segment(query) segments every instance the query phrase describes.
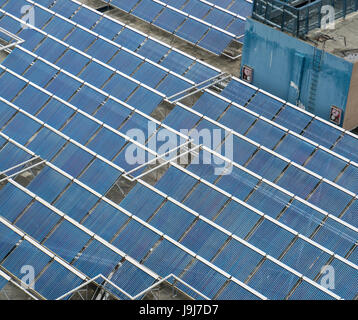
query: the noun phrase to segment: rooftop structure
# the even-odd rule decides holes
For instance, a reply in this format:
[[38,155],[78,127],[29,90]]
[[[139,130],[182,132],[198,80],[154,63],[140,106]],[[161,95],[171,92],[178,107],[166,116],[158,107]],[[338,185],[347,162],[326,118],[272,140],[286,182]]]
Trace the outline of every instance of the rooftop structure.
[[[8,52],[0,67],[0,294],[10,296],[9,292],[33,299],[82,299],[86,297],[114,299],[145,299],[165,295],[187,299],[357,299],[358,295],[358,152],[358,137],[350,132],[242,80],[120,22],[76,0],[0,0],[0,26],[25,41]],[[33,267],[34,278],[23,286],[24,267]],[[327,269],[335,272],[334,288],[323,282]],[[193,139],[197,131],[212,134],[211,139]],[[23,20],[30,12],[35,14],[35,25]],[[131,161],[139,154],[144,155],[145,163]],[[162,137],[171,137],[177,144],[166,144]]]

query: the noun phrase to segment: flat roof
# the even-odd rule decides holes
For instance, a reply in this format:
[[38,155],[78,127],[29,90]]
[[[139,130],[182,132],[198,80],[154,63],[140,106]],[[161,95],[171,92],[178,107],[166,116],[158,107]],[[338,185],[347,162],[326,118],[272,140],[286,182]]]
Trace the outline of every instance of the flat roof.
[[318,44],[318,48],[324,49],[327,53],[328,52],[352,62],[358,62],[358,12],[355,12],[347,15],[345,19],[342,18],[335,20],[335,24],[334,29],[322,29],[318,28],[311,31],[307,34],[307,41],[311,43],[312,41]]

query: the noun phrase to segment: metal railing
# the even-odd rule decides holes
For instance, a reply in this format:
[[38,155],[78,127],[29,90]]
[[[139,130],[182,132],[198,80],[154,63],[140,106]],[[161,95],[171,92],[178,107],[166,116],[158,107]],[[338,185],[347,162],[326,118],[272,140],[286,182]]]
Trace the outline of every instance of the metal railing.
[[321,27],[322,18],[324,13],[322,15],[322,7],[328,5],[334,7],[334,15],[335,19],[346,17],[347,14],[358,11],[358,0],[324,0],[306,1],[306,4],[292,1],[287,2],[278,0],[254,0],[253,7],[252,17],[257,20],[264,23],[278,28],[284,31],[299,37],[306,35],[311,30]]

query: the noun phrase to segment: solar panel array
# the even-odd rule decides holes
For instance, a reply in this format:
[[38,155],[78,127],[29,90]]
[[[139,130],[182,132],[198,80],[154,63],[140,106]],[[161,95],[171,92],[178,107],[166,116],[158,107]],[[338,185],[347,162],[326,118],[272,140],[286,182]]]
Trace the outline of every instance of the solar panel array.
[[135,0],[131,1],[111,0],[105,2],[116,8],[120,9],[179,37],[211,52],[217,55],[221,55],[233,40],[242,43],[245,31],[245,21],[252,9],[252,3],[243,0],[237,1],[234,9],[242,12],[243,16],[206,1],[202,0],[163,1],[153,0]]
[[[0,192],[0,268],[14,279],[21,278],[21,265],[34,265],[36,273],[35,290],[47,299],[55,299],[100,273],[129,294],[114,292],[122,299],[134,296],[171,272],[210,299],[355,299],[358,291],[358,253],[357,244],[358,142],[357,137],[236,78],[232,79],[220,94],[206,88],[192,108],[178,102],[162,123],[150,116],[167,97],[217,75],[220,71],[127,26],[74,0],[1,0],[0,25],[26,41],[11,52],[0,67],[0,171],[9,176]],[[137,166],[126,163],[125,153],[134,143],[148,155],[158,155],[150,143],[153,136],[146,136],[145,146],[127,136],[128,129],[142,128],[145,133],[149,123],[157,129],[165,128],[178,137],[185,138],[180,129],[221,129],[227,133],[213,146],[204,143],[197,156],[202,157],[204,150],[233,168],[230,175],[214,175],[214,165],[190,163],[186,168],[173,162],[154,186],[139,178],[127,195],[117,204],[111,196],[123,175]],[[29,183],[10,177],[20,169],[13,167],[24,162],[32,165],[43,160]],[[25,4],[35,8],[36,24],[31,28],[22,28],[21,9]],[[322,267],[327,265],[335,269],[335,289],[328,289],[322,285]],[[232,136],[234,147],[233,159],[229,159],[217,153],[228,136]],[[178,282],[178,287],[195,298],[203,298]],[[10,279],[0,281],[0,289]]]

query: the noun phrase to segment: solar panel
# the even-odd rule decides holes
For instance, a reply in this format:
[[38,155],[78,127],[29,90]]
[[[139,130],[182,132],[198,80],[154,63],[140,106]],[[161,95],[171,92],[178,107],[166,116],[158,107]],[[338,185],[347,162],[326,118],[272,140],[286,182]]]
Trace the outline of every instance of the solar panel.
[[[271,299],[333,298],[335,294],[348,299],[354,298],[357,292],[354,281],[357,270],[356,228],[355,165],[338,156],[354,157],[355,136],[347,134],[258,90],[236,79],[232,80],[222,92],[223,96],[247,108],[238,106],[206,90],[193,107],[200,115],[180,104],[162,121],[174,131],[186,128],[223,129],[222,124],[234,130],[234,166],[230,175],[215,176],[212,165],[170,166],[151,188],[140,179],[129,193],[125,192],[118,207],[105,197],[116,184],[123,171],[133,168],[124,158],[129,145],[125,137],[127,130],[135,128],[146,131],[152,113],[166,95],[174,94],[199,82],[219,74],[217,70],[138,32],[83,6],[70,20],[80,23],[76,27],[58,15],[43,9],[39,10],[39,20],[51,37],[36,29],[19,32],[27,41],[23,44],[31,53],[17,47],[2,64],[0,113],[1,117],[0,167],[4,170],[29,159],[33,152],[53,163],[33,172],[32,181],[19,189],[12,179],[0,191],[0,215],[31,236],[38,245],[38,249],[24,241],[4,260],[3,267],[13,270],[20,261],[37,261],[40,275],[36,282],[36,290],[47,299],[55,299],[83,282],[82,273],[89,277],[113,274],[111,281],[134,295],[152,284],[156,277],[148,270],[141,268],[142,263],[162,277],[172,272],[210,298],[247,299],[265,296]],[[179,28],[180,22],[160,15],[163,29],[170,24],[185,36],[213,44],[219,34],[198,20],[190,18]],[[331,263],[337,270],[337,289],[323,291],[318,276],[321,267],[329,262],[333,252],[336,256]],[[159,3],[148,0],[135,6],[137,2],[117,2],[148,21],[158,14]],[[0,255],[6,256],[21,237],[3,227],[1,233]],[[67,1],[50,8],[68,18],[79,6],[75,1]],[[216,7],[207,17],[217,24],[229,22],[229,14]],[[51,261],[43,248],[49,248],[62,263]],[[296,132],[296,136],[265,120],[270,119]],[[320,146],[300,138],[300,134],[334,151],[328,152]],[[177,286],[197,299],[203,298],[182,285]],[[316,280],[316,286],[299,277],[297,272]],[[199,14],[205,3],[197,0],[198,7],[191,9]],[[15,20],[2,18],[0,22],[11,26]],[[184,78],[161,68],[156,63],[181,74]],[[331,181],[321,180],[301,165]],[[49,61],[67,70],[67,74],[52,66]],[[224,1],[217,1],[220,6],[235,8]],[[28,192],[33,192],[38,198],[32,203]],[[102,237],[102,241],[94,240],[91,231]],[[85,28],[91,28],[107,38],[103,38]],[[71,272],[70,262],[80,273]],[[7,142],[9,136],[19,144]],[[194,24],[205,28],[192,30]],[[247,283],[245,289],[236,279]],[[15,16],[20,13],[9,5]],[[198,257],[194,261],[189,249]],[[109,65],[124,73],[114,72]],[[176,12],[168,7],[164,12]],[[75,45],[77,51],[65,45]],[[47,89],[42,91],[34,83]],[[274,182],[269,184],[262,177]],[[52,3],[40,1],[47,6]]]

